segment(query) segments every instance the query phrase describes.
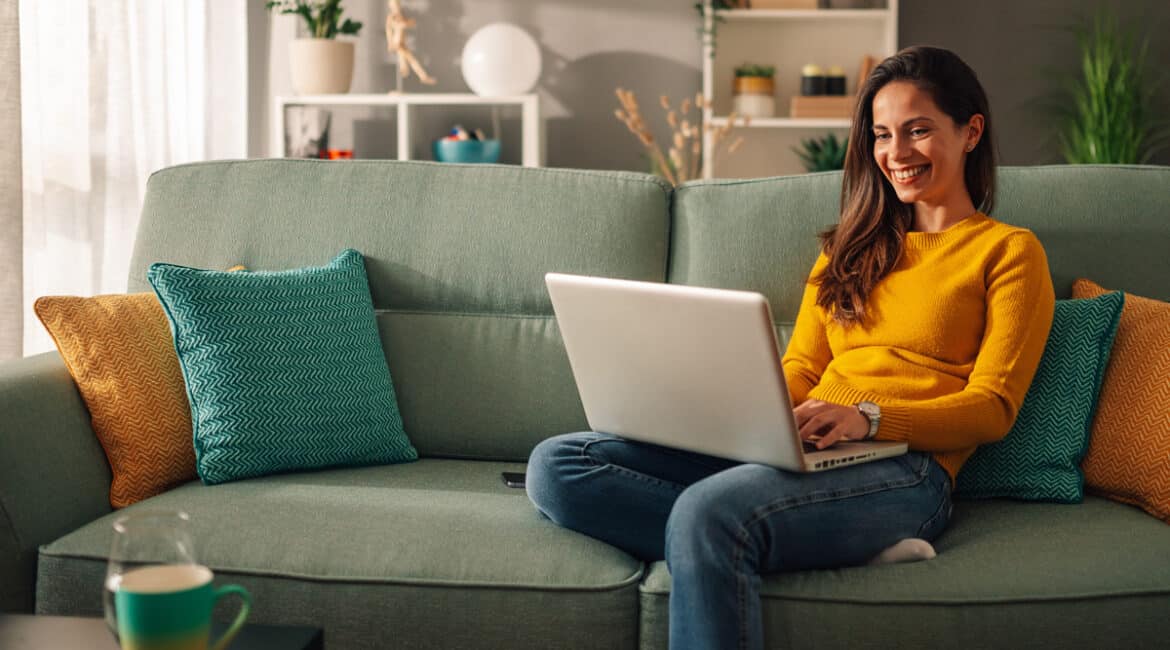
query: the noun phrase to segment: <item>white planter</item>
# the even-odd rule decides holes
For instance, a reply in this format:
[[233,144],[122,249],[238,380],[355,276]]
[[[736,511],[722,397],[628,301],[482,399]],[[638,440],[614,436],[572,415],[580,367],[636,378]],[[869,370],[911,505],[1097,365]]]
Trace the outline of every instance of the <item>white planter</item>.
[[332,39],[302,38],[289,42],[289,60],[292,84],[296,93],[303,95],[348,93],[351,85],[354,61],[354,42]]
[[772,118],[775,114],[775,100],[772,96],[752,94],[736,95],[733,100],[733,106],[736,113],[740,116],[754,118]]

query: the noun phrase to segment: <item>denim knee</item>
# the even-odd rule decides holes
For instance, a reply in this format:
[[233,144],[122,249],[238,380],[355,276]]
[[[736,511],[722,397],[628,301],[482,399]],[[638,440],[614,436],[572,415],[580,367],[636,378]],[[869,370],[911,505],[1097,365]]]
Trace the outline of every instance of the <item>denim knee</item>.
[[733,547],[742,542],[742,524],[727,500],[727,495],[718,482],[705,479],[694,484],[683,491],[675,503],[667,522],[666,535],[666,557],[673,573],[681,563],[712,562],[719,563],[731,559]]
[[525,485],[529,499],[540,512],[553,521],[563,525],[570,509],[568,502],[572,492],[567,488],[567,466],[565,459],[579,456],[582,442],[580,434],[570,433],[547,438],[536,445],[530,455],[527,466]]

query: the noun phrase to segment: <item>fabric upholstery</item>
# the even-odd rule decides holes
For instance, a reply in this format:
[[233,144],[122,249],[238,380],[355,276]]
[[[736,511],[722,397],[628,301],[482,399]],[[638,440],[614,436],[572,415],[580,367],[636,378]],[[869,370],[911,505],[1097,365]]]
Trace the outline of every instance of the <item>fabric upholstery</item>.
[[[523,471],[522,464],[425,459],[415,463],[287,474],[212,486],[191,483],[128,509],[181,508],[189,513],[198,558],[216,572],[217,581],[239,583],[254,593],[253,622],[324,624],[328,647],[352,649],[380,648],[634,647],[637,633],[637,587],[644,569],[639,561],[604,543],[561,528],[534,511],[523,490],[505,487],[501,471]],[[101,614],[100,586],[113,516],[98,519],[45,547],[40,556],[37,609],[40,614]]]
[[[1170,303],[1127,294],[1112,352],[1101,391],[1088,451],[1082,463],[1088,490],[1116,500],[1136,505],[1170,524]],[[1073,296],[1079,298],[1091,298],[1105,294],[1107,290],[1087,279],[1078,279],[1073,286]]]
[[102,449],[92,429],[89,415],[67,369],[56,351],[0,364],[0,611],[33,611],[37,548],[109,512],[111,473]]
[[147,273],[168,316],[191,405],[196,465],[201,479],[209,485],[282,471],[415,460],[417,453],[404,432],[375,320],[362,254],[348,248],[326,266],[274,272],[218,272],[157,263]]
[[958,474],[955,495],[967,498],[1009,497],[1019,499],[1078,503],[1083,499],[1084,479],[1080,464],[1088,445],[1091,425],[1101,385],[1124,301],[1123,293],[1115,292],[1091,299],[1057,301],[1053,323],[1041,361],[1012,428],[1002,440],[980,446]]
[[[1160,648],[1170,632],[1170,620],[1165,614],[1170,595],[1170,563],[1165,560],[1165,549],[1170,547],[1170,528],[1134,507],[1091,496],[1079,505],[992,500],[957,502],[949,528],[933,543],[939,555],[929,561],[778,574],[764,578],[761,588],[767,647],[801,650],[832,648],[901,649],[949,647],[975,650],[990,647],[1019,648]],[[653,564],[642,586],[641,649],[666,649],[669,574],[663,563]]]
[[129,279],[130,290],[149,290],[144,270],[159,259],[200,268],[222,268],[238,262],[260,272],[320,264],[324,257],[348,246],[362,251],[406,429],[421,455],[523,460],[538,440],[584,426],[584,416],[547,296],[543,274],[556,271],[654,281],[665,280],[670,223],[671,187],[648,175],[623,172],[452,165],[407,161],[311,161],[287,159],[209,162],[173,167],[154,173],[149,182]]
[[421,456],[524,461],[538,441],[555,434],[587,428],[585,415],[554,316],[538,315],[459,314],[428,312],[387,311],[377,314],[387,360],[391,366],[404,425]]
[[106,454],[113,475],[108,499],[114,508],[125,507],[196,478],[190,414],[185,386],[166,317],[153,292],[84,298],[61,296],[40,297],[33,308],[53,339],[91,415],[93,430]]
[[151,263],[161,260],[201,268],[225,268],[237,262],[255,270],[279,270],[319,264],[321,255],[352,247],[365,254],[371,291],[376,309],[473,313],[553,314],[542,277],[549,271],[612,276],[661,282],[665,277],[671,191],[669,185],[647,174],[491,165],[466,166],[412,161],[354,160],[340,165],[331,161],[280,159],[197,163],[166,168],[153,174],[148,185],[129,275],[129,291],[149,290],[144,273]]

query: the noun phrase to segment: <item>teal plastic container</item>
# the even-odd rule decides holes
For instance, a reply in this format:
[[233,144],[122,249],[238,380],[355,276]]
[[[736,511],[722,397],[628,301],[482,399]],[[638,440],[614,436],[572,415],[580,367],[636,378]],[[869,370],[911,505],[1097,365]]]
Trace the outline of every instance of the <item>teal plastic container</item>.
[[463,163],[495,163],[499,160],[500,152],[500,141],[496,139],[479,141],[480,140],[453,140],[441,139],[434,142],[433,151],[435,159],[440,162]]

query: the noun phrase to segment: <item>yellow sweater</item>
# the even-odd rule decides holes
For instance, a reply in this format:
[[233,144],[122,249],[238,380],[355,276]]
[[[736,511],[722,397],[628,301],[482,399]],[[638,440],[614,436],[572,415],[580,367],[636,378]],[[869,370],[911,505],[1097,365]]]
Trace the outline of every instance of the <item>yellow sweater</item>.
[[[807,283],[792,338],[782,361],[794,405],[811,398],[847,406],[866,400],[880,404],[883,417],[875,440],[907,441],[911,449],[930,452],[953,479],[979,444],[1000,440],[1010,430],[1042,356],[1054,313],[1054,294],[1044,249],[1032,232],[1004,224],[978,212],[940,233],[907,232],[903,256],[893,271],[878,284],[866,302],[867,320],[847,328],[834,323],[815,301],[818,286]],[[809,277],[815,277],[828,262],[823,252]]]

